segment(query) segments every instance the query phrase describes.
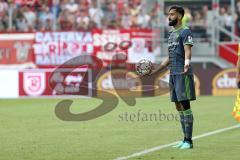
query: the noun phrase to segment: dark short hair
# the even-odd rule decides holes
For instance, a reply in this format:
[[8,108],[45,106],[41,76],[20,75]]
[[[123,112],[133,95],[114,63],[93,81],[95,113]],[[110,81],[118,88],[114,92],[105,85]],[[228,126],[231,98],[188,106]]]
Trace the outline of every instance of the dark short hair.
[[173,6],[171,6],[169,10],[169,11],[172,10],[177,10],[175,11],[182,15],[183,18],[185,12],[183,8],[181,6],[175,5]]

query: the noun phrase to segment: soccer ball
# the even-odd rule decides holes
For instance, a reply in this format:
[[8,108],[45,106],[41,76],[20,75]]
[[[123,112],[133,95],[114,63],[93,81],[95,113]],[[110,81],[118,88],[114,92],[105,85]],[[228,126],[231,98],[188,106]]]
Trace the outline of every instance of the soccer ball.
[[142,76],[146,75],[150,75],[153,69],[153,65],[151,61],[146,59],[143,59],[139,61],[136,66],[136,70],[138,74]]

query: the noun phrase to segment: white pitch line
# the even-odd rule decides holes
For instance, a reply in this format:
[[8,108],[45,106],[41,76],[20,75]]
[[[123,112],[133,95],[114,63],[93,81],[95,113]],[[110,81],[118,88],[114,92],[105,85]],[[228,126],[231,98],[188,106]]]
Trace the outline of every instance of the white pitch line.
[[[138,152],[132,154],[127,156],[121,157],[119,157],[113,160],[126,160],[130,158],[141,156],[149,153],[163,149],[169,147],[178,143],[180,141],[176,141],[178,142],[175,142],[168,144],[158,146],[148,149]],[[233,129],[240,128],[240,123],[239,125],[235,125],[230,127],[224,128],[209,132],[193,137],[193,139],[197,139],[209,136],[220,133],[228,131]]]

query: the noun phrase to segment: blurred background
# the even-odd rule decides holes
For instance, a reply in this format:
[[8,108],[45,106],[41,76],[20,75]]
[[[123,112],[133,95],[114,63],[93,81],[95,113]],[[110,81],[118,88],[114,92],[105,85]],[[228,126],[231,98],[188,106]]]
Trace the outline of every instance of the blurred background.
[[[122,64],[117,60],[122,60],[127,64],[127,68],[133,71],[136,63],[143,58],[147,58],[157,65],[168,55],[167,46],[167,36],[169,29],[167,15],[170,5],[180,5],[184,7],[185,13],[183,20],[184,25],[190,27],[193,33],[194,41],[192,63],[195,69],[197,88],[199,95],[234,95],[236,86],[234,68],[236,64],[240,31],[240,0],[0,0],[0,74],[1,78],[0,83],[1,90],[0,97],[4,98],[25,96],[29,97],[36,96],[56,96],[56,93],[48,87],[49,75],[58,67],[70,59],[80,55],[92,55],[104,61],[104,67],[107,68],[112,61],[116,64],[116,68],[121,68]],[[95,66],[90,68],[85,68],[84,72],[88,73],[89,88],[94,87],[98,89],[98,85],[94,85],[91,80],[96,79],[96,74],[99,68]],[[105,51],[104,46],[109,42],[117,43],[118,47],[111,51]],[[77,74],[71,76],[71,83],[81,83]],[[121,42],[127,42],[133,44],[126,49],[119,47]],[[79,91],[78,94],[88,95],[92,96],[97,94],[92,91],[86,94]],[[126,56],[116,58],[112,59],[118,52]],[[79,64],[87,62],[83,59]],[[10,88],[6,84],[12,84]]]

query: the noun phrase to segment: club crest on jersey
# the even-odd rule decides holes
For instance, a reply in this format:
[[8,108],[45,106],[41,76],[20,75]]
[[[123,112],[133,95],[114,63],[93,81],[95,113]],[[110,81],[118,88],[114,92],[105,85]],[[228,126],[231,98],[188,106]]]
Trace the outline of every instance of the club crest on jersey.
[[188,36],[188,41],[189,43],[193,43],[193,39],[192,36]]

